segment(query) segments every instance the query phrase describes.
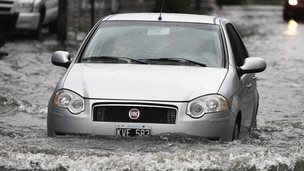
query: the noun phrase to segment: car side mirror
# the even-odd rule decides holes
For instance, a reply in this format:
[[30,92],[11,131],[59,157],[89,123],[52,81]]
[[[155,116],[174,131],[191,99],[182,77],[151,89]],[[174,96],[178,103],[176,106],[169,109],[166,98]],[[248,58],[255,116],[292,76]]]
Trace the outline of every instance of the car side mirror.
[[57,66],[61,66],[67,68],[68,68],[71,62],[70,60],[70,56],[69,52],[63,51],[56,51],[52,56],[51,60],[53,64]]
[[248,57],[250,58],[246,58],[243,65],[242,66],[238,68],[238,71],[240,76],[244,74],[251,73],[256,73],[263,72],[266,68],[267,65],[265,60],[261,58],[257,57]]

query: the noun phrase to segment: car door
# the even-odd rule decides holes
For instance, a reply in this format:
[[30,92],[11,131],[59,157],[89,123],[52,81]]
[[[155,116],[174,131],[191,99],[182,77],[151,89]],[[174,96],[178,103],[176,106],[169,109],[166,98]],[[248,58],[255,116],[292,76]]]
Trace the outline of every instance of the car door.
[[[249,129],[251,124],[251,121],[253,117],[253,112],[255,104],[254,88],[256,85],[255,86],[254,74],[246,74],[239,76],[239,80],[240,88],[237,93],[238,98],[240,99],[242,116],[242,123],[241,127],[243,131],[245,131]],[[234,26],[230,23],[229,22],[226,26],[227,31],[231,45],[234,56],[235,63],[237,68],[236,69],[244,64],[245,59],[249,57],[247,50],[242,41],[237,31]]]
[[44,22],[44,24],[49,23],[57,19],[58,15],[58,11],[59,7],[58,4],[58,0],[45,0],[45,4],[46,12]]

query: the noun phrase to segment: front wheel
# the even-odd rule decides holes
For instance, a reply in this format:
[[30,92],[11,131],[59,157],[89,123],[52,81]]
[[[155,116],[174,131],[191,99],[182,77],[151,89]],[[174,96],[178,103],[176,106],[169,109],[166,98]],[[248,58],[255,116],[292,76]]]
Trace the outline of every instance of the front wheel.
[[237,120],[234,127],[234,129],[232,139],[232,140],[236,140],[239,139],[240,133],[240,124]]

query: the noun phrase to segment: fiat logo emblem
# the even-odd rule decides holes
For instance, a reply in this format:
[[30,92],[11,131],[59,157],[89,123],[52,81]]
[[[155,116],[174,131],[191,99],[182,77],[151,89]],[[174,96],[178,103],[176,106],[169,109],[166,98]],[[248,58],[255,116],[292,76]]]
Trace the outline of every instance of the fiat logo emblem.
[[131,110],[130,108],[129,114],[129,118],[133,120],[134,120],[138,119],[140,115],[140,111],[138,109],[134,108],[132,108]]

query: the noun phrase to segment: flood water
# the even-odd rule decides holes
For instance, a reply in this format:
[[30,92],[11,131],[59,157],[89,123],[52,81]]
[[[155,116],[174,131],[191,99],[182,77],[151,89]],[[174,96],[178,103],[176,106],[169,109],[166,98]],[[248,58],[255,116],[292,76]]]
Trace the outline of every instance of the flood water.
[[[225,143],[213,142],[198,138],[171,136],[166,135],[148,138],[122,139],[88,136],[67,136],[52,138],[48,138],[46,134],[46,122],[47,104],[51,94],[57,82],[64,72],[64,68],[53,66],[50,61],[52,52],[62,48],[52,41],[10,40],[0,50],[8,52],[8,56],[0,58],[0,169],[25,170],[148,170],[236,170],[252,171],[259,170],[281,171],[285,170],[304,171],[304,165],[304,65],[304,24],[293,21],[285,23],[282,18],[282,6],[233,6],[231,7],[224,7],[222,11],[216,11],[215,14],[230,19],[239,29],[251,56],[263,57],[269,63],[266,71],[257,75],[260,95],[260,106],[258,114],[258,127],[241,140]],[[75,48],[71,47],[68,51],[75,52]]]

